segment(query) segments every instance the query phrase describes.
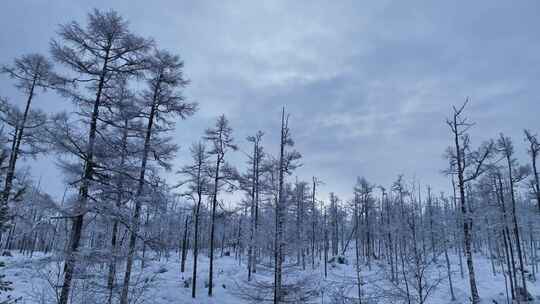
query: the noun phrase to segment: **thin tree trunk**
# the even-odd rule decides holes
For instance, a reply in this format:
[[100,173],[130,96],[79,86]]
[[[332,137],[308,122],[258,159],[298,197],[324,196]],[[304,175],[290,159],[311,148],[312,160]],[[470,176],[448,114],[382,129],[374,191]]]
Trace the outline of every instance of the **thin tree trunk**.
[[451,296],[451,300],[454,301],[456,300],[454,292],[452,278],[451,271],[451,267],[449,258],[448,253],[448,246],[447,242],[448,242],[445,238],[445,244],[444,251],[446,263],[448,280],[449,281],[449,285]]
[[536,282],[536,268],[535,266],[537,262],[536,255],[535,243],[533,229],[533,225],[532,221],[529,221],[529,229],[530,249],[530,262],[532,270],[533,281]]
[[511,246],[511,245],[508,244],[507,232],[503,229],[502,234],[504,242],[506,261],[507,259],[507,265],[510,282],[512,298],[513,300],[516,296],[516,292],[515,291],[516,287],[515,284],[517,284],[516,279],[515,272],[516,274],[513,253]]
[[531,143],[531,153],[532,167],[533,171],[532,172],[534,179],[534,187],[537,203],[538,210],[540,213],[540,184],[539,173],[538,175],[536,160],[538,151],[536,147],[535,148],[533,143]]
[[520,266],[520,270],[523,290],[522,291],[522,296],[524,300],[527,300],[528,294],[526,282],[525,271],[522,249],[517,217],[516,204],[514,189],[514,183],[512,171],[512,163],[510,157],[510,153],[506,153],[506,157],[507,161],[510,190],[510,194],[512,205],[512,212],[513,230],[516,242],[516,247],[518,255]]
[[250,244],[248,250],[248,281],[251,281],[252,269],[254,268],[255,260],[255,232],[255,225],[256,200],[255,202],[257,189],[256,180],[257,171],[258,163],[258,142],[255,142],[254,145],[252,175],[251,203],[250,210],[251,221],[250,222]]
[[327,219],[327,215],[326,210],[325,208],[324,215],[324,275],[326,279],[327,277],[327,271],[328,257],[329,243],[328,236]]
[[255,217],[254,224],[254,250],[252,264],[252,273],[256,273],[257,271],[257,262],[259,250],[258,242],[259,210],[259,169],[260,171],[259,164],[259,160],[257,160],[256,172],[255,177],[255,189],[256,187],[255,196],[255,209],[254,213]]
[[285,109],[283,108],[282,112],[280,146],[278,186],[278,197],[276,203],[276,228],[275,237],[276,241],[275,256],[275,271],[274,294],[274,304],[277,304],[283,301],[282,282],[283,247],[284,243],[283,237],[284,233],[284,218],[285,214],[283,211],[285,205],[284,182],[284,176],[286,168],[285,159],[285,147],[288,134],[287,127],[287,122],[285,118]]
[[[113,222],[112,234],[111,239],[111,259],[109,265],[108,278],[107,283],[107,287],[109,291],[108,304],[112,304],[113,291],[115,286],[116,274],[117,259],[118,251],[117,239],[118,235],[118,228],[119,224],[117,219],[115,215]],[[126,158],[127,150],[128,128],[128,121],[126,118],[124,121],[124,127],[122,136],[121,147],[121,151],[120,168],[124,167]],[[120,208],[122,203],[123,197],[123,185],[122,178],[119,178],[117,188],[116,207]]]
[[134,200],[135,200],[135,208],[132,220],[132,224],[128,247],[128,251],[125,274],[124,279],[124,283],[120,300],[120,304],[128,304],[129,287],[133,262],[135,254],[137,237],[139,232],[140,224],[140,216],[142,205],[141,195],[142,197],[145,181],[145,176],[147,165],[148,155],[150,151],[150,142],[154,120],[157,109],[157,90],[158,86],[156,86],[153,97],[153,103],[148,120],[145,137],[143,153],[141,162],[140,173],[138,181],[137,189]]
[[454,137],[456,152],[458,180],[458,185],[460,197],[460,205],[463,218],[463,225],[465,253],[469,276],[469,283],[470,287],[472,304],[476,304],[480,303],[480,298],[477,287],[471,247],[472,241],[472,220],[467,209],[465,193],[464,161],[464,157],[462,154],[462,149],[459,140],[459,134],[457,130],[458,123],[457,120],[457,116],[454,116],[454,125],[456,128],[456,132],[454,133]]
[[311,248],[311,255],[312,269],[315,269],[315,254],[316,232],[316,179],[317,178],[313,177],[312,195],[311,199],[312,201],[312,223]]
[[486,217],[485,221],[486,223],[486,228],[487,240],[488,250],[490,262],[492,268],[492,272],[493,276],[496,276],[495,259],[492,248],[492,244],[489,222],[488,218]]
[[192,293],[192,298],[196,298],[197,269],[198,253],[198,244],[199,226],[200,208],[202,200],[202,187],[201,182],[202,168],[202,164],[200,161],[197,168],[197,203],[194,216],[195,223],[194,224],[194,230],[193,265],[193,270]]
[[[144,230],[144,235],[143,237],[145,241],[146,240],[148,235],[148,228],[150,213],[150,208],[147,207],[146,210],[146,218],[143,226]],[[146,242],[144,241],[143,244],[141,262],[141,271],[143,271],[145,267],[146,263]]]
[[117,248],[117,244],[118,222],[116,219],[113,224],[111,242],[111,259],[109,265],[107,284],[107,288],[109,292],[107,303],[110,304],[112,303],[113,292],[115,285],[116,270]]
[[181,265],[180,272],[184,274],[187,255],[187,249],[189,234],[189,227],[188,229],[189,218],[190,217],[186,216],[184,226],[182,245],[181,256]]
[[356,268],[357,286],[358,300],[358,304],[362,304],[362,284],[361,280],[360,257],[360,252],[359,245],[360,239],[359,235],[360,235],[358,227],[359,225],[359,216],[358,197],[355,197],[354,202],[355,202],[354,209],[354,215],[355,227],[354,231],[355,239],[355,248]]
[[[37,72],[33,78],[32,82],[27,99],[21,123],[16,126],[15,132],[15,136],[16,136],[10,156],[8,165],[8,169],[6,174],[5,185],[2,197],[3,203],[7,204],[12,187],[16,164],[19,154],[20,147],[28,115],[33,97],[37,79]],[[35,69],[39,70],[39,62],[37,68]]]
[[511,291],[512,295],[512,299],[515,299],[517,286],[516,272],[513,249],[512,246],[508,226],[508,222],[506,214],[506,208],[504,198],[503,188],[501,175],[497,173],[497,180],[498,184],[496,184],[497,194],[498,200],[501,207],[502,218],[503,226],[502,233],[507,261],[510,280]]
[[213,293],[213,277],[214,255],[214,244],[215,226],[215,222],[217,202],[217,197],[219,178],[219,172],[222,159],[222,156],[218,155],[216,162],[216,167],[214,179],[214,185],[212,201],[211,223],[210,230],[210,256],[209,273],[209,277],[208,296],[212,297]]
[[71,234],[69,240],[69,244],[66,256],[64,268],[64,277],[59,300],[59,304],[67,304],[77,257],[76,256],[80,243],[82,232],[86,204],[89,194],[89,188],[93,173],[93,161],[95,140],[97,131],[97,122],[102,92],[104,85],[109,57],[109,49],[107,49],[98,84],[98,87],[91,117],[90,124],[87,153],[84,165],[84,171],[79,192],[78,202],[75,215],[72,220]]

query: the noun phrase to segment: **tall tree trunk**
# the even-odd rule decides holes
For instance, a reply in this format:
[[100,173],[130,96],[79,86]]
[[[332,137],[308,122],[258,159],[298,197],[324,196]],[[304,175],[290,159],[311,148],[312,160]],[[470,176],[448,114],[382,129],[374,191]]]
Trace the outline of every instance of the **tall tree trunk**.
[[180,272],[184,274],[187,255],[187,250],[189,234],[189,230],[188,225],[189,221],[189,217],[186,215],[184,226],[181,255],[181,263]]
[[[143,226],[144,228],[144,234],[143,239],[146,240],[148,236],[148,229],[150,214],[150,208],[147,207],[146,210],[146,218]],[[141,260],[141,271],[143,271],[145,267],[146,263],[146,243],[147,242],[143,241],[142,253]]]
[[503,225],[502,232],[502,236],[504,241],[505,253],[507,261],[510,280],[512,299],[516,298],[517,281],[515,263],[513,249],[510,237],[506,208],[504,197],[502,178],[498,172],[495,186],[497,191],[497,196],[501,209],[502,219]]
[[510,158],[510,153],[506,153],[506,157],[507,161],[510,190],[510,194],[512,205],[512,212],[513,230],[516,242],[516,248],[520,265],[520,270],[523,290],[522,291],[522,296],[524,300],[527,300],[528,294],[525,273],[523,257],[519,228],[518,224],[516,206],[516,202],[514,190],[514,183],[512,169],[513,171],[512,162]]
[[531,156],[532,168],[532,173],[534,178],[533,181],[534,182],[533,186],[537,202],[538,211],[540,212],[540,180],[539,175],[537,169],[537,156],[539,147],[535,146],[536,141],[536,137],[529,138],[529,134],[525,131],[527,136],[531,142],[530,152]]
[[[448,281],[451,295],[451,300],[454,301],[456,300],[453,287],[452,275],[451,266],[448,253],[448,240],[445,236],[444,243],[444,252],[446,264]],[[444,233],[442,235],[446,235]]]
[[486,217],[485,221],[486,223],[486,227],[487,241],[488,251],[490,262],[492,268],[492,272],[493,276],[496,276],[495,260],[495,256],[493,252],[492,244],[491,231],[489,221],[487,217]]
[[[458,210],[457,203],[457,193],[455,181],[454,176],[452,176],[451,180],[453,192],[452,202],[456,217],[455,216],[456,222],[456,229],[452,230],[460,229],[463,224],[462,214],[460,210]],[[458,230],[454,235],[455,235],[454,241],[456,242],[456,253],[459,259],[460,275],[463,280],[464,277],[464,273],[462,257],[464,252],[462,249],[463,239],[461,234]],[[459,241],[458,239],[459,236]]]
[[197,269],[198,255],[199,244],[198,246],[199,225],[200,210],[202,199],[202,187],[201,183],[202,173],[202,163],[199,162],[197,169],[197,202],[194,217],[194,234],[193,257],[193,269],[192,294],[192,298],[196,298]]
[[354,220],[356,229],[355,230],[355,250],[356,268],[357,286],[358,300],[358,304],[362,304],[362,284],[361,280],[360,257],[360,251],[359,244],[360,240],[359,225],[359,200],[357,196],[355,196],[354,201]]
[[128,304],[129,285],[130,283],[131,274],[136,248],[136,242],[140,227],[140,217],[142,205],[141,195],[142,197],[145,181],[145,176],[147,165],[148,156],[150,149],[150,143],[155,116],[157,109],[157,90],[158,86],[156,86],[153,97],[153,103],[148,120],[144,142],[143,154],[142,157],[140,171],[137,188],[134,200],[135,200],[135,208],[132,219],[132,224],[128,247],[128,252],[123,286],[120,300],[120,304]]
[[312,269],[315,269],[315,254],[316,232],[316,186],[317,182],[315,177],[313,177],[312,196],[311,198],[312,202],[311,201],[312,207],[312,219],[311,224],[312,228],[311,235],[311,255]]
[[94,149],[97,130],[97,123],[102,92],[104,85],[106,75],[110,49],[107,49],[100,76],[95,101],[94,99],[93,109],[91,117],[86,158],[84,164],[84,171],[78,197],[78,203],[75,211],[75,215],[72,220],[71,234],[69,240],[69,244],[66,256],[64,268],[64,277],[59,300],[59,304],[67,304],[77,257],[76,257],[82,235],[82,231],[86,204],[89,196],[89,188],[93,173],[93,165]]
[[430,233],[431,244],[431,248],[433,256],[433,260],[436,260],[436,252],[435,248],[437,244],[436,245],[434,227],[433,228],[434,221],[433,206],[433,202],[431,194],[431,187],[428,187],[428,209]]
[[254,249],[252,263],[252,273],[257,273],[257,261],[259,249],[258,244],[258,240],[259,218],[259,181],[260,167],[259,160],[257,160],[256,172],[255,177],[255,204],[254,217],[255,215],[254,224],[254,237],[253,235]]
[[250,244],[248,250],[248,281],[251,281],[251,277],[255,262],[255,244],[256,234],[255,236],[256,216],[255,214],[256,210],[256,192],[258,191],[257,186],[257,181],[258,153],[258,142],[254,142],[254,147],[253,156],[252,177],[251,202],[250,211],[250,215],[251,219],[250,224]]
[[512,299],[515,299],[516,295],[515,289],[515,284],[517,284],[516,279],[516,275],[514,259],[511,244],[509,244],[507,234],[505,230],[503,230],[502,233],[503,238],[504,242],[505,252],[507,263],[508,272],[510,281],[510,285],[511,289]]
[[[460,202],[460,207],[463,220],[464,244],[465,253],[469,276],[469,283],[470,287],[472,304],[476,304],[480,303],[480,298],[477,287],[471,246],[472,242],[472,234],[471,230],[472,226],[472,219],[468,212],[466,203],[465,192],[464,161],[462,153],[462,150],[459,139],[459,134],[456,130],[454,134],[454,139],[456,151],[456,158],[458,178],[458,183]],[[457,128],[458,123],[457,120],[457,115],[454,118],[454,124]]]
[[7,204],[12,187],[15,171],[16,164],[19,154],[20,147],[30,107],[34,94],[35,87],[37,78],[37,73],[33,79],[32,84],[30,88],[21,123],[18,123],[15,129],[15,141],[13,142],[12,149],[9,160],[7,172],[6,174],[5,185],[2,197],[3,203]]
[[328,272],[327,271],[328,258],[329,242],[328,237],[327,218],[327,212],[325,208],[324,213],[324,275],[326,280]]
[[529,222],[529,227],[530,253],[530,262],[532,270],[533,281],[536,282],[537,278],[536,277],[536,266],[537,262],[536,253],[535,242],[533,228],[533,223],[531,219]]
[[214,185],[212,201],[211,223],[210,230],[210,255],[209,274],[209,278],[208,295],[211,296],[213,295],[213,277],[214,255],[214,246],[215,226],[215,222],[217,202],[217,195],[219,184],[218,186],[219,180],[219,175],[220,167],[222,160],[222,156],[218,154],[216,162],[216,167],[214,179]]
[[[111,241],[111,259],[109,265],[107,285],[109,292],[107,304],[112,304],[113,291],[115,286],[116,274],[117,259],[118,251],[117,239],[118,235],[118,228],[119,224],[115,214],[113,222]],[[128,125],[128,123],[130,122],[125,118],[124,123],[121,144],[121,149],[120,168],[124,167],[127,154]],[[121,177],[118,181],[117,187],[116,206],[118,208],[120,208],[122,203],[123,197],[123,178]]]
[[111,242],[111,259],[109,263],[108,275],[107,284],[107,288],[109,292],[107,303],[110,304],[112,303],[113,293],[115,285],[116,270],[117,248],[118,221],[116,219],[113,223]]
[[386,221],[386,227],[388,230],[387,234],[388,244],[388,254],[387,254],[389,259],[391,271],[391,281],[394,282],[396,281],[396,273],[394,260],[393,256],[394,246],[392,239],[392,234],[390,222],[391,220],[391,212],[390,203],[386,194],[386,193],[383,192],[382,199],[385,203],[387,212]]
[[284,190],[285,157],[286,133],[285,110],[283,109],[282,113],[280,147],[279,169],[278,188],[278,198],[276,202],[276,209],[275,213],[276,219],[275,246],[275,265],[274,300],[274,304],[279,304],[282,300],[282,274],[283,252],[283,227],[284,221],[283,216],[284,200],[285,196],[283,192]]

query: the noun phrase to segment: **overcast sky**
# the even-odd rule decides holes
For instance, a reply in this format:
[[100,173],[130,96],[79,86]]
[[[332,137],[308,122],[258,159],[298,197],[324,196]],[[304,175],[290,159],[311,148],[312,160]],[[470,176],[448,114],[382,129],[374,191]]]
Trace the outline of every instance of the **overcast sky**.
[[[388,185],[401,173],[442,190],[448,188],[448,179],[439,172],[447,165],[442,154],[450,142],[450,135],[444,122],[453,104],[461,104],[468,95],[471,99],[468,116],[478,124],[472,132],[474,144],[503,132],[513,137],[520,155],[524,158],[523,127],[539,131],[540,94],[540,1],[196,1],[172,1],[4,0],[0,12],[0,63],[10,63],[14,57],[33,52],[48,53],[50,39],[54,37],[57,25],[74,20],[85,23],[86,13],[95,8],[116,10],[130,22],[131,30],[143,36],[154,37],[160,47],[181,55],[185,62],[185,72],[192,82],[184,93],[190,100],[199,102],[200,110],[195,116],[178,124],[175,136],[181,147],[176,167],[185,161],[189,144],[198,139],[219,113],[225,113],[230,120],[238,143],[243,151],[250,151],[244,138],[260,129],[264,131],[267,152],[276,154],[281,105],[291,113],[290,127],[298,149],[303,155],[303,167],[296,172],[302,179],[317,176],[327,184],[321,189],[323,197],[331,190],[348,197],[357,176],[364,176],[374,183]],[[61,176],[49,159],[42,159],[33,170],[35,178],[43,177],[41,185],[57,197],[63,188]],[[50,111],[63,109],[70,102],[52,94],[37,96],[36,103]],[[0,76],[0,94],[19,104],[23,101],[5,76]],[[240,166],[245,158],[241,151],[231,158]]]

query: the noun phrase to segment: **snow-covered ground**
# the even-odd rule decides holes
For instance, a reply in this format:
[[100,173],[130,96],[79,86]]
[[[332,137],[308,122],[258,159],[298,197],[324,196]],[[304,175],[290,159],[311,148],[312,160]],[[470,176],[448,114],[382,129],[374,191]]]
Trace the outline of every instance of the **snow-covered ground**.
[[[254,302],[247,299],[248,295],[263,294],[272,290],[266,287],[273,277],[271,270],[260,267],[252,282],[247,284],[247,268],[232,257],[220,257],[216,258],[214,296],[209,298],[204,284],[207,280],[208,260],[204,255],[200,257],[199,268],[197,298],[191,299],[191,288],[185,288],[185,281],[191,279],[191,258],[186,264],[186,270],[182,275],[178,257],[171,254],[171,258],[151,261],[145,269],[143,278],[135,274],[141,283],[137,303],[170,303],[226,304]],[[13,282],[14,291],[11,292],[12,296],[22,298],[18,303],[29,304],[54,303],[54,286],[60,281],[58,275],[61,271],[61,264],[54,261],[51,257],[38,254],[31,258],[13,252],[13,257],[0,257],[6,264],[4,271],[7,278]],[[312,265],[307,265],[307,270],[303,272],[291,270],[290,276],[309,278],[311,286],[315,286],[319,291],[315,297],[314,303],[322,303],[321,297],[325,297],[324,303],[329,303],[328,293],[323,293],[333,285],[356,280],[355,268],[353,262],[348,265],[339,264],[328,267],[328,278],[324,280],[322,264],[317,270],[310,270]],[[489,260],[477,255],[475,262],[479,291],[484,303],[493,303],[493,299],[500,303],[506,303],[504,276],[500,274],[493,276]],[[469,303],[468,298],[469,290],[466,269],[464,278],[461,278],[456,259],[453,263],[453,274],[454,288],[457,300],[451,301],[446,277],[433,291],[426,303]],[[372,289],[370,285],[384,285],[386,281],[381,279],[381,274],[375,270],[378,268],[374,264],[373,271],[363,271],[362,275],[365,281],[365,290]],[[540,283],[529,282],[529,290],[536,298],[540,293]],[[86,296],[85,303],[99,303],[103,301],[96,298],[92,299]],[[91,287],[79,285],[78,290],[85,290],[91,295]],[[356,285],[349,284],[350,293],[356,294]],[[392,301],[379,298],[379,303],[393,303]],[[446,268],[439,267],[441,272],[446,274]],[[93,280],[104,281],[101,276]],[[392,288],[387,284],[385,288]]]

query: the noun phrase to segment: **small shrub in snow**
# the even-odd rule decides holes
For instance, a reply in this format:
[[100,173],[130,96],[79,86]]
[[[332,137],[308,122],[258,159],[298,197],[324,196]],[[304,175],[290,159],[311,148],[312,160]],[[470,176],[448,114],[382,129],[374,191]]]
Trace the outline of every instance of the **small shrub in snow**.
[[192,282],[192,278],[191,277],[187,278],[189,279],[183,280],[183,287],[186,288],[190,288]]
[[333,256],[328,262],[333,264],[337,264],[348,265],[349,263],[347,259],[343,256]]

